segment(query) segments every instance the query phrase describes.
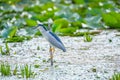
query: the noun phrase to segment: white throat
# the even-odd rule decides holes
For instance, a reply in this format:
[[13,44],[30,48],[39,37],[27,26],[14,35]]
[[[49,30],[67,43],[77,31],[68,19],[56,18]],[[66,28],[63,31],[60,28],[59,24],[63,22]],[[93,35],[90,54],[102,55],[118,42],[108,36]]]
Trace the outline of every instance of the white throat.
[[40,29],[41,34],[45,33],[47,31],[44,27],[40,26],[38,26],[39,31]]

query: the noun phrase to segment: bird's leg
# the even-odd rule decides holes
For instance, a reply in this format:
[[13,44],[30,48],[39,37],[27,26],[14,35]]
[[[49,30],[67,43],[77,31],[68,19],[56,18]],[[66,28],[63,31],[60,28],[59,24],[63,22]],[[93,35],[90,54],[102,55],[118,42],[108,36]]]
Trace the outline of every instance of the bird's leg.
[[51,66],[53,66],[53,52],[55,51],[54,47],[53,49],[51,45],[50,47],[50,51],[49,49],[50,54]]

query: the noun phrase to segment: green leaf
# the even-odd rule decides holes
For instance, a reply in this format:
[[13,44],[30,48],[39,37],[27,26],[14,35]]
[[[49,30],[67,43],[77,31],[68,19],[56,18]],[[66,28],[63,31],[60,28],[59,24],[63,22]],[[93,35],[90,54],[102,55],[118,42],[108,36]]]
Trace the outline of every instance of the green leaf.
[[61,25],[53,24],[52,27],[52,31],[55,32],[56,32],[60,29]]
[[6,49],[6,53],[10,53],[10,50],[7,42],[5,43]]
[[49,3],[45,3],[42,7],[41,6],[42,10],[47,10],[49,8],[53,8],[54,7],[54,3],[50,2],[47,2]]
[[52,31],[55,32],[59,32],[59,30],[63,28],[67,28],[69,24],[69,22],[65,19],[62,18],[60,19],[55,20],[52,27]]
[[85,3],[84,0],[72,0],[73,3],[78,4],[84,4]]
[[0,52],[3,56],[5,53],[3,51],[2,46],[0,46]]
[[68,35],[73,34],[74,31],[75,33],[76,29],[77,28],[71,27],[67,27],[69,28],[64,28],[59,30],[59,32],[63,35]]
[[[86,24],[87,29],[88,28],[93,28],[91,29],[97,28],[95,29],[104,28],[102,22],[101,23],[102,17],[98,15],[99,16],[94,16],[85,18]],[[83,25],[83,27],[84,27],[84,26]]]
[[[84,41],[87,42],[91,42],[93,38],[88,34],[85,33],[84,36]],[[94,72],[96,72],[96,69],[94,68],[91,70]]]
[[37,22],[31,19],[26,19],[26,25],[31,26],[36,26],[37,24]]
[[33,38],[30,36],[14,36],[13,38],[9,38],[5,39],[4,43],[5,42],[23,42],[25,40],[29,40]]
[[87,10],[86,14],[89,15],[94,15],[92,16],[101,15],[102,14],[102,10],[99,8],[91,8],[91,10]]
[[73,27],[77,27],[82,28],[81,21],[77,21],[75,22],[71,22],[71,26]]
[[40,6],[36,5],[32,7],[30,6],[28,6],[24,7],[24,10],[27,11],[32,11],[36,13],[40,13],[42,11]]
[[105,23],[105,24],[111,28],[120,28],[120,22],[119,24],[120,20],[120,14],[119,13],[111,12],[109,13],[105,13],[102,15],[103,19],[103,20]]
[[112,76],[113,77],[109,79],[111,80],[120,80],[120,73],[113,73],[115,74]]
[[9,35],[10,37],[11,38],[16,35],[17,30],[17,26],[16,28],[15,26],[11,28],[10,31]]
[[3,36],[1,37],[7,38],[9,38],[7,37],[11,38],[16,35],[17,29],[17,27],[15,26],[7,28],[6,29],[5,27],[1,34]]

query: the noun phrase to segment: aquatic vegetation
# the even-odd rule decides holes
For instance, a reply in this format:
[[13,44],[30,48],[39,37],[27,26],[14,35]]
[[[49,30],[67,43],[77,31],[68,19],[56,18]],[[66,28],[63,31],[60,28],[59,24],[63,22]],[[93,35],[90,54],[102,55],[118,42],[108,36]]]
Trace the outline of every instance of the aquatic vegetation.
[[76,31],[76,28],[70,27],[66,28],[64,28],[59,30],[60,34],[58,35],[66,36],[68,35],[71,36],[76,34],[72,34]]
[[101,16],[103,16],[103,20],[105,23],[105,24],[111,28],[116,29],[114,28],[119,28],[120,30],[120,23],[119,25],[120,18],[120,14],[115,12],[108,12],[110,13],[105,13]]
[[3,63],[1,64],[0,65],[0,72],[2,76],[10,76],[11,74],[11,68],[9,64],[7,63]]
[[38,45],[37,50],[40,50],[40,47]]
[[47,62],[44,58],[42,62],[45,62],[43,63]]
[[31,66],[25,65],[25,66],[20,68],[20,69],[19,71],[17,64],[14,69],[15,70],[11,70],[11,66],[7,63],[4,63],[0,64],[0,72],[2,76],[9,76],[14,75],[18,76],[19,74],[18,73],[20,70],[20,76],[21,74],[22,78],[34,78],[36,74],[32,71]]
[[63,18],[59,19],[56,19],[53,24],[52,29],[53,32],[59,32],[59,30],[63,28],[67,28],[69,24],[69,22],[65,19],[61,19]]
[[0,53],[3,55],[9,55],[10,53],[10,49],[7,42],[6,44],[5,42],[5,49],[2,48],[2,46],[0,46]]
[[34,66],[35,68],[39,68],[41,66],[39,64],[35,64]]
[[18,66],[16,65],[13,71],[13,75],[17,75],[18,70]]
[[30,36],[15,36],[11,38],[7,38],[3,41],[6,42],[23,42],[25,40],[29,40],[33,38]]
[[112,76],[113,77],[108,80],[120,80],[120,73],[116,73]]
[[34,78],[35,77],[35,73],[32,71],[31,66],[28,66],[27,64],[22,68],[21,66],[21,70],[20,73],[21,71],[21,76],[24,78]]
[[10,27],[6,26],[7,27],[3,29],[2,34],[1,32],[2,37],[7,38],[11,38],[15,36],[17,31],[17,27],[15,26]]
[[93,38],[88,34],[84,34],[84,41],[87,42],[91,42]]
[[56,65],[55,64],[55,68],[58,68],[60,66]]
[[[120,15],[119,13],[120,11],[119,6],[119,2],[117,1],[98,0],[94,1],[89,0],[79,0],[81,1],[75,0],[71,0],[67,1],[61,0],[57,1],[49,0],[25,1],[17,0],[19,1],[10,0],[9,2],[4,0],[2,0],[0,1],[1,7],[1,13],[0,15],[3,17],[0,17],[0,29],[2,32],[2,33],[1,37],[6,38],[12,38],[17,35],[18,36],[16,32],[20,30],[22,28],[27,29],[25,28],[30,28],[37,25],[37,21],[44,23],[48,22],[48,19],[52,19],[53,20],[53,24],[51,28],[52,28],[53,32],[62,33],[65,35],[71,35],[78,29],[84,28],[86,26],[82,25],[83,23],[88,26],[86,28],[99,29],[109,28],[105,26],[109,26],[111,28],[120,28],[119,25],[120,18],[119,20]],[[27,32],[30,30],[26,30]],[[37,33],[33,33],[31,34],[35,34]],[[69,32],[71,33],[68,33]]]
[[10,53],[10,49],[7,42],[6,44],[5,42],[6,49],[6,53]]
[[26,25],[31,26],[36,26],[37,24],[37,22],[31,19],[26,19]]
[[96,68],[92,68],[92,72],[96,72],[97,71]]
[[15,26],[12,27],[10,27],[3,29],[2,33],[1,33],[3,38],[5,38],[4,41],[5,42],[23,42],[25,40],[29,40],[33,38],[30,36],[18,36],[17,33],[18,28]]
[[[29,40],[35,37],[37,37],[41,35],[40,31],[32,29],[38,24],[38,22],[45,24],[48,27],[47,23],[50,18],[53,22],[50,27],[52,31],[59,35],[63,36],[67,36],[63,40],[67,38],[70,40],[66,41],[65,40],[66,47],[72,50],[74,46],[68,47],[71,46],[66,43],[72,43],[72,38],[68,38],[68,36],[78,36],[83,36],[85,42],[91,42],[93,39],[92,35],[97,34],[101,33],[99,32],[93,32],[95,33],[87,32],[77,32],[77,30],[87,29],[88,31],[100,29],[100,30],[107,29],[120,29],[120,1],[118,0],[66,0],[0,0],[0,43],[1,41],[0,49],[0,56],[3,58],[0,58],[0,62],[5,60],[5,61],[9,60],[10,61],[14,60],[15,57],[20,57],[16,59],[19,60],[22,56],[27,57],[37,57],[34,59],[38,62],[42,60],[43,64],[49,63],[47,62],[51,60],[46,60],[46,58],[43,58],[42,54],[37,54],[37,51],[41,53],[40,51],[45,51],[43,52],[47,53],[46,49],[38,46],[37,42],[32,46],[28,43],[30,42],[25,42],[26,44],[23,43],[24,41]],[[31,66],[26,65],[21,67],[17,66],[15,66],[15,68],[11,70],[11,68],[9,64],[1,64],[0,67],[0,76],[10,76],[8,75],[15,76],[19,76],[23,78],[31,78],[35,76],[35,74],[33,70],[32,72],[32,67],[37,69],[45,66],[42,65],[36,64],[33,64],[31,68]],[[81,49],[75,48],[74,47],[76,53],[78,50],[85,51],[89,50],[89,47],[81,47],[84,45],[81,45],[82,43],[73,45],[80,45]],[[118,79],[119,80],[118,74],[116,74],[109,80],[114,80]],[[107,39],[107,43],[109,40],[109,43],[117,40],[109,38],[110,39]],[[76,38],[77,42],[81,42],[81,37],[77,37],[79,38]],[[28,50],[33,53],[28,56],[29,55],[24,52],[28,51]],[[64,71],[67,75],[70,69],[67,71],[64,70],[63,72],[61,70],[61,75]],[[94,67],[91,71],[94,73],[97,71]],[[14,42],[23,42],[21,43],[16,43],[16,46],[13,47]],[[96,75],[96,77],[102,79],[102,76]],[[72,62],[68,62],[68,65],[74,64]],[[81,74],[75,73],[82,78]],[[59,64],[58,62],[55,66],[57,68]],[[119,37],[119,34],[116,34],[116,30],[115,32],[116,36]],[[99,49],[95,44],[96,50],[98,50]],[[5,56],[7,55],[11,55],[9,54],[14,53],[10,56]],[[96,41],[101,41],[100,39],[101,37]],[[85,54],[80,54],[81,57]],[[9,42],[11,47],[8,46]],[[38,43],[40,44],[40,46],[44,44]],[[39,47],[34,47],[35,45]],[[43,71],[45,71],[49,68],[45,68],[47,69]],[[108,75],[105,75],[105,79],[106,77]],[[106,41],[106,40],[103,40],[103,42]],[[118,46],[119,44],[116,43],[117,45]],[[106,44],[104,47],[106,48]],[[119,47],[115,47],[115,48],[119,48]],[[64,56],[68,56],[68,54],[66,55]],[[5,57],[9,57],[9,59],[7,58]],[[68,61],[70,60],[66,60],[66,62]],[[58,77],[59,79],[59,75],[58,73]],[[38,39],[36,42],[39,41]],[[63,55],[59,56],[62,57]],[[105,33],[108,31],[104,32]],[[35,40],[37,39],[32,39]],[[99,52],[102,53],[104,52]],[[44,56],[46,55],[45,53]],[[61,61],[60,64],[61,66]]]

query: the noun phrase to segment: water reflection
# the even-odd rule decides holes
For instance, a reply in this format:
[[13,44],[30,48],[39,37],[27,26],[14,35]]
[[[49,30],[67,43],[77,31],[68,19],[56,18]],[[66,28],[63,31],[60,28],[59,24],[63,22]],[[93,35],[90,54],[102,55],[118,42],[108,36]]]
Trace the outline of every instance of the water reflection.
[[54,66],[51,66],[49,72],[50,73],[49,80],[57,80],[55,70]]

